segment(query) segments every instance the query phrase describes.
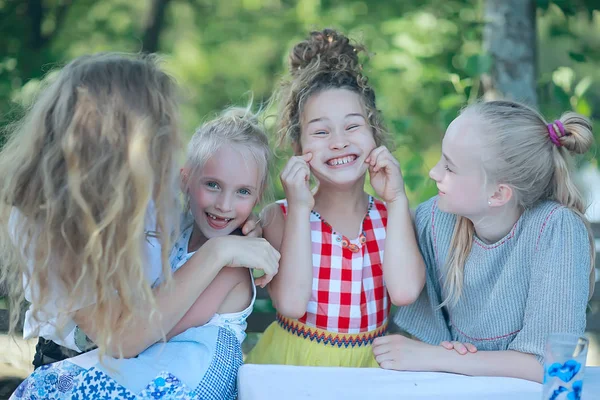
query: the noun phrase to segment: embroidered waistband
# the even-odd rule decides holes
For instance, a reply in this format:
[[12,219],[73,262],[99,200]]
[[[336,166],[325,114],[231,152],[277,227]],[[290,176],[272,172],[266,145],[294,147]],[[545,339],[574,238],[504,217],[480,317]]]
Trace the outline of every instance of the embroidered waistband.
[[287,318],[277,313],[277,322],[286,331],[299,337],[327,345],[339,347],[351,347],[371,345],[374,339],[386,335],[388,325],[387,322],[377,329],[367,332],[352,334],[332,332],[313,327],[310,327],[298,321]]

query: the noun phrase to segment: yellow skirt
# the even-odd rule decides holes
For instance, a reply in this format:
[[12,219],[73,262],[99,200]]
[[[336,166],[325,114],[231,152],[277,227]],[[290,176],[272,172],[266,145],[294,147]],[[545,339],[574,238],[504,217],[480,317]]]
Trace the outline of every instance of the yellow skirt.
[[275,364],[305,366],[358,367],[379,367],[372,353],[372,342],[374,338],[385,335],[387,328],[387,323],[373,331],[355,334],[346,334],[321,330],[278,315],[278,320],[272,323],[266,330],[256,345],[247,356],[245,363],[252,364]]

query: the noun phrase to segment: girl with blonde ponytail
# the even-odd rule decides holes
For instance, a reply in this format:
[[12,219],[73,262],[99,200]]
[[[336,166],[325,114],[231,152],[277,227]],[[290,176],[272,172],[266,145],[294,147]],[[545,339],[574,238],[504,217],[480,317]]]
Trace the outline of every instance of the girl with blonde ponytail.
[[384,369],[444,371],[470,375],[506,376],[541,381],[545,341],[548,334],[554,332],[584,334],[586,322],[586,307],[594,286],[594,240],[585,216],[585,203],[572,178],[570,153],[583,154],[593,145],[592,127],[587,119],[573,112],[566,113],[558,120],[548,122],[532,108],[511,101],[494,101],[471,104],[450,124],[443,139],[441,159],[429,173],[440,193],[417,208],[415,221],[419,244],[427,267],[427,286],[415,304],[399,308],[394,320],[401,328],[422,342],[396,335],[378,339],[374,345],[375,357]]

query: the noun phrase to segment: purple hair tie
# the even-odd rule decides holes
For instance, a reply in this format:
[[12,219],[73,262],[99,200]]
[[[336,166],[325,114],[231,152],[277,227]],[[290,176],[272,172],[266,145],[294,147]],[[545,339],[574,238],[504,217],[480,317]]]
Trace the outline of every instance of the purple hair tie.
[[557,127],[561,137],[565,136],[565,132],[563,124],[559,120],[555,120],[553,123],[547,124],[547,127],[550,139],[557,147],[561,147],[562,145],[557,134],[556,129]]

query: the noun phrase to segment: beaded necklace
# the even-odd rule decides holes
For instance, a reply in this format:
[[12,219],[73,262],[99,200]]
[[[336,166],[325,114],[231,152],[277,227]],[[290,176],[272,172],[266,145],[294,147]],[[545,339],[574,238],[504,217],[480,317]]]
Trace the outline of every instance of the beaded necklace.
[[[316,216],[319,220],[331,229],[332,233],[336,238],[336,242],[341,242],[342,248],[348,248],[351,252],[356,253],[360,250],[359,246],[350,242],[350,240],[345,236],[336,232],[333,228],[320,214],[313,210],[311,210],[311,213]],[[367,211],[363,220],[368,216],[371,210],[374,203],[374,200],[372,196],[369,196],[369,203]],[[366,235],[364,229],[360,234],[358,240],[361,245],[366,243]]]

